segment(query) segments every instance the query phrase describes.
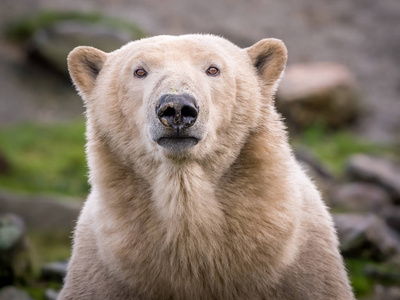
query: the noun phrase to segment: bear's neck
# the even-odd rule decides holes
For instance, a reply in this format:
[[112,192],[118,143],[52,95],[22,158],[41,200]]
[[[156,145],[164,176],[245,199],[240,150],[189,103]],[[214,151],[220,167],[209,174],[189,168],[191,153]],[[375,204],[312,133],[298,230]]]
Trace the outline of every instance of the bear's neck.
[[193,163],[178,167],[168,162],[159,166],[157,174],[151,188],[152,192],[151,199],[155,206],[160,218],[167,228],[167,240],[171,241],[175,240],[181,236],[182,232],[192,236],[197,236],[202,235],[213,236],[219,232],[222,228],[224,219],[221,203],[216,199],[215,186],[199,164]]
[[[91,151],[97,153],[92,161],[91,170],[91,177],[93,188],[100,196],[102,209],[115,212],[118,217],[132,220],[133,216],[138,215],[136,222],[152,219],[163,230],[168,244],[183,237],[190,239],[200,235],[212,239],[219,239],[228,228],[232,226],[231,222],[237,222],[236,218],[242,218],[247,221],[240,226],[251,228],[251,221],[266,217],[266,208],[271,212],[271,219],[274,211],[278,210],[284,213],[290,205],[291,184],[286,175],[292,172],[291,168],[295,165],[288,157],[292,157],[283,131],[272,132],[264,129],[250,135],[237,157],[219,177],[210,177],[210,169],[217,169],[217,166],[207,166],[194,161],[179,165],[167,160],[154,167],[152,175],[144,178],[135,173],[132,169],[122,166],[105,145],[100,143],[95,146]],[[265,144],[269,140],[276,141],[273,146]]]

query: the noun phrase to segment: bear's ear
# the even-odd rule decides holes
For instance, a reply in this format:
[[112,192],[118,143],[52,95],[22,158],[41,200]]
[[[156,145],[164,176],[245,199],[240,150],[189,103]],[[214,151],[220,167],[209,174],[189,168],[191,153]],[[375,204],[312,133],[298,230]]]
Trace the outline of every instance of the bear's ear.
[[68,69],[71,77],[75,85],[80,93],[84,96],[88,95],[94,88],[97,77],[101,70],[107,58],[107,54],[102,51],[92,47],[80,46],[72,50],[68,56]]
[[281,40],[275,39],[269,38],[271,39],[264,39],[258,42],[250,47],[245,49],[247,52],[254,66],[266,85],[270,86],[274,86],[281,77],[286,65],[287,59],[287,50],[285,45]]

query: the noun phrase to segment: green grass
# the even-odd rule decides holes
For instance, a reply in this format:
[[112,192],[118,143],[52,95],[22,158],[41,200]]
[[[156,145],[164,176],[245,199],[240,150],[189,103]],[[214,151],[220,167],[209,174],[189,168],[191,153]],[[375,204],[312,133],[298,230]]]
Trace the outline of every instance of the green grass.
[[371,295],[374,285],[379,284],[389,286],[398,285],[400,276],[400,270],[398,264],[388,263],[380,263],[366,259],[354,258],[345,258],[345,264],[348,271],[351,283],[357,298],[361,297],[365,297]]
[[87,169],[84,150],[85,139],[84,134],[85,127],[83,119],[72,123],[46,125],[30,124],[25,124],[7,128],[0,129],[0,149],[9,161],[11,165],[11,169],[9,173],[0,175],[0,187],[32,193],[52,193],[76,196],[83,196],[87,194],[89,189],[87,181]]
[[343,173],[345,162],[352,154],[361,153],[374,155],[399,154],[399,150],[394,147],[381,145],[373,143],[356,136],[349,131],[345,130],[333,131],[325,130],[323,126],[314,125],[305,130],[299,135],[294,137],[291,142],[292,146],[306,147],[310,149],[317,157],[321,161],[326,164],[331,168],[335,175],[339,176]]
[[[46,192],[77,196],[83,196],[87,194],[89,187],[87,183],[87,170],[84,153],[84,121],[80,120],[70,123],[45,125],[31,124],[26,124],[0,129],[0,151],[4,152],[12,166],[10,174],[0,176],[0,187],[16,190],[38,193]],[[290,142],[295,146],[305,146],[312,150],[321,161],[329,166],[337,176],[342,174],[344,165],[349,156],[356,153],[381,154],[395,153],[400,154],[398,149],[375,144],[361,139],[348,131],[328,131],[318,125],[307,129],[300,135],[294,137]]]
[[372,263],[364,260],[356,259],[346,259],[345,261],[346,267],[348,271],[352,287],[357,298],[367,296],[371,294],[373,289],[374,281],[372,277],[367,276],[364,269],[367,264]]
[[119,19],[106,17],[97,12],[85,12],[71,11],[67,12],[57,11],[49,11],[45,10],[33,16],[14,21],[6,26],[5,33],[6,37],[12,41],[21,42],[27,41],[36,31],[49,26],[60,21],[76,21],[89,23],[102,24],[118,29],[122,29],[132,34],[133,39],[138,39],[144,37],[145,33],[135,24]]

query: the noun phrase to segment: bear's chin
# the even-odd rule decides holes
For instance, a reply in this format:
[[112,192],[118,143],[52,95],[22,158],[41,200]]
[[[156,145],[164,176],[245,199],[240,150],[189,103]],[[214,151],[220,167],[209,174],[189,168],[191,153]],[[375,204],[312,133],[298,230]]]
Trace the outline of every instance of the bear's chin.
[[177,153],[181,153],[193,147],[198,144],[198,139],[197,139],[193,137],[163,137],[157,140],[157,144],[165,149],[170,152]]

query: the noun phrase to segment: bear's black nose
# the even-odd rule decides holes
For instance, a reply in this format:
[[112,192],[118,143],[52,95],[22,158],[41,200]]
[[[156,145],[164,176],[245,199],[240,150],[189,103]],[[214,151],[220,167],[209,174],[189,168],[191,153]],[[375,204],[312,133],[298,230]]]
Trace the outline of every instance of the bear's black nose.
[[195,100],[192,96],[185,94],[180,95],[170,94],[166,94],[160,97],[158,105],[156,107],[156,113],[161,123],[166,127],[174,128],[178,131],[192,126],[196,121],[198,115],[199,109],[195,104]]

